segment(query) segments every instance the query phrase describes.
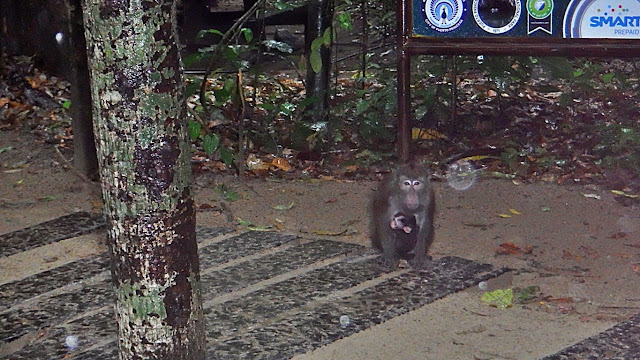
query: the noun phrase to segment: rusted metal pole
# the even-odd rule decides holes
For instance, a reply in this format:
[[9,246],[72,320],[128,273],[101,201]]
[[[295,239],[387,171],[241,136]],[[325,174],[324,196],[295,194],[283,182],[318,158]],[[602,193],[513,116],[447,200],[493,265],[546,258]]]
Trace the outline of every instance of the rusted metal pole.
[[398,136],[397,143],[400,160],[407,163],[410,159],[411,133],[409,123],[411,112],[410,73],[410,57],[405,47],[408,37],[407,0],[399,0],[397,10],[397,71],[398,75],[397,82],[397,118]]

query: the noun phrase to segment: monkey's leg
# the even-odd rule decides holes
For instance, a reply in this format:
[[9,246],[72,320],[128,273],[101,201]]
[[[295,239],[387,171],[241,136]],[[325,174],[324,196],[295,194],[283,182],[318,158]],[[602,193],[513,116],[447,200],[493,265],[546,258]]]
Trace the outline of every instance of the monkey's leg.
[[396,246],[395,235],[390,227],[385,227],[381,232],[382,256],[380,260],[380,265],[385,268],[392,269],[396,268],[400,259]]
[[433,240],[433,226],[432,222],[427,219],[425,214],[419,217],[416,214],[416,218],[420,220],[421,225],[418,225],[418,231],[417,235],[416,245],[414,249],[414,258],[408,261],[411,267],[415,269],[422,268],[430,258],[427,254],[427,250]]

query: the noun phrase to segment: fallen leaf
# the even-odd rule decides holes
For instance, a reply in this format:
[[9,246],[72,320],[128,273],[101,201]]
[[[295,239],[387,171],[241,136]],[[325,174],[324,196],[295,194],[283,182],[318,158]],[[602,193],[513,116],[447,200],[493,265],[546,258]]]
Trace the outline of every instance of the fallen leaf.
[[640,197],[640,195],[634,194],[628,194],[623,191],[617,190],[611,190],[612,193],[618,195],[627,197],[632,198],[636,198]]
[[281,158],[277,157],[272,160],[271,165],[275,166],[275,167],[284,171],[288,171],[291,170],[292,166],[283,158]]
[[293,200],[291,203],[287,204],[281,204],[273,206],[272,208],[276,210],[288,210],[292,208],[293,208],[294,204]]
[[248,221],[244,220],[240,218],[237,218],[238,223],[242,226],[244,226],[248,229],[252,231],[273,231],[270,226],[266,226],[256,225]]
[[521,215],[522,213],[514,209],[509,209],[509,212],[512,214],[517,215]]
[[511,216],[512,215],[504,214],[501,213],[497,215],[500,217],[503,218],[510,218]]
[[640,264],[638,263],[634,264],[632,264],[632,269],[636,274],[640,275]]
[[316,235],[333,236],[337,236],[345,234],[347,231],[347,229],[337,232],[333,231],[315,230],[314,230],[310,232]]
[[540,287],[533,285],[520,289],[516,289],[516,298],[515,303],[525,303],[533,301],[537,299],[540,295]]
[[562,258],[565,259],[570,259],[581,260],[582,258],[582,256],[576,255],[574,255],[569,251],[565,249],[563,252]]
[[601,199],[601,196],[596,194],[586,193],[588,194],[581,194],[585,197],[588,198],[599,199],[597,200]]
[[412,128],[412,139],[415,140],[423,140],[442,139],[446,139],[447,137],[443,134],[437,131],[432,129]]
[[518,255],[522,253],[521,248],[518,246],[512,243],[503,243],[499,245],[499,247],[494,252],[498,255]]
[[38,201],[44,202],[48,202],[53,201],[59,197],[59,195],[50,195],[52,196],[48,196],[37,198]]
[[335,203],[337,202],[337,198],[333,198],[326,200],[325,203]]
[[609,238],[614,239],[618,239],[625,238],[627,235],[627,233],[622,231],[615,233],[610,236]]
[[501,309],[505,309],[512,306],[513,302],[513,291],[510,287],[509,289],[500,289],[490,292],[483,294],[481,300],[487,305]]

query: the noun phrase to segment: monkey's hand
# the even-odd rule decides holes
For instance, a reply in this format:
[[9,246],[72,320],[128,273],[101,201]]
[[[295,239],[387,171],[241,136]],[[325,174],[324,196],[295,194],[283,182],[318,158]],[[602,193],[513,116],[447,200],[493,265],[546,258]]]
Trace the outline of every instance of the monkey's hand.
[[395,230],[400,229],[401,229],[407,233],[411,232],[412,229],[408,226],[405,225],[406,218],[403,214],[399,213],[393,217],[393,218],[390,223],[390,227]]

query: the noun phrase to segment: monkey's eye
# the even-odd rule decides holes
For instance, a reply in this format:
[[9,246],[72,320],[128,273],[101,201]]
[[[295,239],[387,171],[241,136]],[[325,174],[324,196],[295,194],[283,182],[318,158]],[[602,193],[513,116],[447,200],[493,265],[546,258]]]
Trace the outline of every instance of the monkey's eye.
[[413,183],[409,180],[406,180],[402,183],[406,186],[411,186],[412,184]]
[[419,186],[420,185],[420,181],[414,181],[413,184],[415,186]]

